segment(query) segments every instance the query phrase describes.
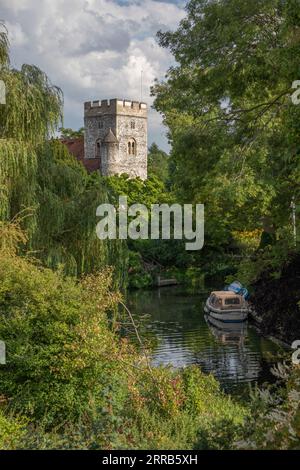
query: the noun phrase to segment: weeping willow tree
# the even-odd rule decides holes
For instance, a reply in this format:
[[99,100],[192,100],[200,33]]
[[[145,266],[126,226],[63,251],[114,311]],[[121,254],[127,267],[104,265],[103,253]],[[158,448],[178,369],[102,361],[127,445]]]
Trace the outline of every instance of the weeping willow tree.
[[50,136],[57,128],[61,121],[62,117],[63,98],[62,91],[57,87],[51,84],[45,73],[35,66],[24,64],[19,71],[5,66],[0,73],[0,77],[4,82],[6,86],[6,105],[2,106],[0,120],[1,138],[12,138],[28,142],[37,143],[41,142]]
[[35,66],[23,65],[19,71],[10,67],[9,56],[9,45],[4,24],[0,22],[0,80],[4,81],[6,88],[6,105],[0,105],[0,220],[9,221],[21,214],[22,224],[28,235],[28,242],[26,248],[42,260],[44,264],[55,269],[62,263],[67,274],[78,275],[97,270],[108,264],[115,266],[116,282],[123,282],[127,255],[126,245],[118,241],[100,241],[96,236],[96,207],[108,199],[97,174],[89,175],[81,164],[76,161],[61,142],[53,138],[53,134],[62,123],[63,95],[61,90],[52,84],[44,72]]
[[65,266],[67,272],[75,275],[98,270],[108,263],[115,267],[115,278],[119,283],[123,283],[127,254],[126,245],[117,240],[101,241],[97,238],[95,228],[97,223],[95,216],[97,206],[103,202],[107,202],[107,192],[101,184],[99,173],[88,174],[83,166],[70,155],[66,147],[57,140],[53,140],[38,148],[38,159],[37,180],[38,186],[37,195],[39,202],[37,213],[37,229],[32,239],[31,249],[40,251],[40,256],[49,267],[56,268],[62,261]]
[[9,46],[7,32],[6,26],[2,20],[0,20],[0,67],[5,66],[3,65],[8,65],[9,61],[9,57],[8,50]]
[[[0,79],[5,83],[6,97],[6,104],[0,104],[0,218],[8,220],[26,208],[34,210],[38,207],[37,192],[37,173],[38,165],[37,148],[46,142],[62,120],[63,99],[61,90],[53,86],[45,74],[35,66],[23,65],[20,71],[10,67],[9,54],[9,44],[5,25],[0,21]],[[32,231],[35,224],[34,215],[30,222]]]
[[0,79],[5,83],[6,91],[6,105],[1,105],[0,120],[0,139],[14,139],[28,143],[36,144],[45,141],[58,127],[62,120],[63,100],[63,95],[61,89],[52,84],[45,73],[35,66],[25,64],[18,70],[11,68],[9,58],[9,44],[7,35],[7,31],[3,22],[0,22]]

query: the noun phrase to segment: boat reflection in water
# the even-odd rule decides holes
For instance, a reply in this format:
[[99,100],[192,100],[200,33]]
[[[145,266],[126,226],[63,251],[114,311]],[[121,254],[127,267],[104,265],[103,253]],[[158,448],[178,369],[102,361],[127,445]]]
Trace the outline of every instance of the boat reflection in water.
[[[248,335],[248,326],[247,321],[238,323],[225,323],[214,318],[210,315],[205,314],[204,317],[208,328],[216,343],[217,354],[213,357],[204,357],[199,361],[204,371],[211,370],[224,386],[224,388],[230,390],[233,386],[238,389],[242,382],[245,386],[247,383],[256,382],[259,378],[262,367],[262,361],[259,361],[257,356],[252,350]],[[224,382],[225,376],[227,381]]]
[[247,322],[233,323],[225,323],[212,317],[211,315],[204,315],[205,320],[211,332],[221,343],[226,344],[230,344],[243,345],[244,343],[247,332]]

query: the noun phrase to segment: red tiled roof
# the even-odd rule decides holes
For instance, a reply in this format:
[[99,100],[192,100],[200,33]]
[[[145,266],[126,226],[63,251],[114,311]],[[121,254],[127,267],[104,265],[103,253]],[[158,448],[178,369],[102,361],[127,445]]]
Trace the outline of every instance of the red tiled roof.
[[98,170],[100,167],[100,158],[86,159],[84,157],[84,139],[82,138],[78,138],[70,139],[72,138],[68,139],[61,139],[61,142],[65,145],[66,145],[70,153],[79,161],[84,165],[88,172],[92,172]]

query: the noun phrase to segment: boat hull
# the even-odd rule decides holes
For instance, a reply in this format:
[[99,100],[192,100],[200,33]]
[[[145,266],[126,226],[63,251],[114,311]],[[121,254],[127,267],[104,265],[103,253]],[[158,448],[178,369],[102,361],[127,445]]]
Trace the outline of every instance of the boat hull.
[[209,301],[207,300],[204,310],[208,314],[213,318],[224,323],[240,323],[246,321],[248,316],[248,309],[242,309],[226,310],[218,309],[210,305]]

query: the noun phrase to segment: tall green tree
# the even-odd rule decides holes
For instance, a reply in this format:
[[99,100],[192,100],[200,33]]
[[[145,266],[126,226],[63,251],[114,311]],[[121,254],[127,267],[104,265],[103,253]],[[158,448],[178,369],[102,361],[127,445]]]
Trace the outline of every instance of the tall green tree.
[[76,131],[70,128],[66,128],[62,127],[59,129],[61,136],[61,138],[68,139],[70,139],[83,138],[84,134],[84,128],[82,127]]
[[293,104],[291,97],[295,80],[299,79],[300,69],[299,51],[300,41],[300,30],[299,1],[269,0],[226,0],[217,1],[191,0],[186,7],[187,14],[176,31],[158,34],[161,46],[170,49],[176,61],[176,65],[170,68],[165,82],[157,82],[152,91],[155,96],[155,108],[163,114],[173,147],[171,158],[173,165],[173,185],[180,197],[206,203],[206,229],[208,238],[217,242],[228,239],[232,230],[252,230],[264,228],[263,220],[269,219],[277,231],[277,236],[281,236],[292,242],[292,229],[290,217],[290,200],[300,198],[299,131],[300,107]]
[[153,142],[148,150],[148,175],[150,176],[154,175],[166,183],[168,179],[169,173],[169,167],[168,154],[159,148],[157,144]]

